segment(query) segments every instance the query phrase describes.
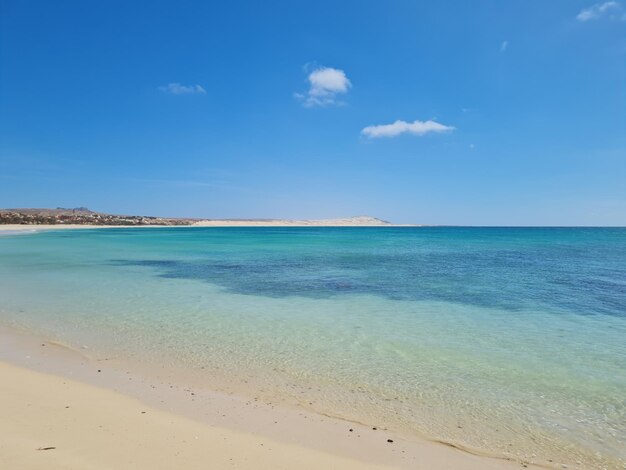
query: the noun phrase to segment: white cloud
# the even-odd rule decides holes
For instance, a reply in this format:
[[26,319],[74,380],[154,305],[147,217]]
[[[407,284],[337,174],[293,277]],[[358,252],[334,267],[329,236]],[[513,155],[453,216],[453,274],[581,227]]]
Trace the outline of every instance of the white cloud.
[[198,85],[191,85],[187,86],[179,83],[170,83],[166,86],[162,86],[158,88],[163,92],[176,95],[193,94],[206,94],[206,90],[202,86]]
[[506,40],[501,43],[500,50],[501,52],[505,52],[508,46],[508,41]]
[[309,74],[308,79],[310,87],[306,95],[296,93],[295,96],[299,99],[303,100],[305,106],[326,106],[340,104],[337,100],[337,95],[346,93],[352,85],[350,81],[343,70],[327,67],[321,67],[314,70]]
[[440,133],[454,130],[455,128],[451,126],[447,126],[432,120],[422,121],[416,120],[412,123],[400,120],[396,120],[395,123],[383,125],[374,125],[365,127],[360,133],[369,138],[391,137],[395,137],[401,134],[406,133],[421,136],[430,133]]
[[620,3],[616,1],[607,1],[607,2],[595,4],[588,8],[584,9],[580,11],[576,18],[580,21],[586,21],[599,18],[603,16],[608,12],[612,10],[620,9],[621,7]]

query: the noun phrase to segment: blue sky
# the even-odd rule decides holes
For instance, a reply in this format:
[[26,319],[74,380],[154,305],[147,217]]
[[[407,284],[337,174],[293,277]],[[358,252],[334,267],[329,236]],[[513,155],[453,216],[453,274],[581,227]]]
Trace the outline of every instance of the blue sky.
[[369,214],[400,223],[502,225],[626,225],[626,2],[560,1],[411,1],[121,2],[0,0],[0,207],[87,207],[106,212],[172,216],[317,218]]

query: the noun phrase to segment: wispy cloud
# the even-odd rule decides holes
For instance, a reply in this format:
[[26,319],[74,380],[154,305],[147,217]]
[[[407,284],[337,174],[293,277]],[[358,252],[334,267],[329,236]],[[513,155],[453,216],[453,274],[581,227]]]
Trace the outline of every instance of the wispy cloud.
[[412,122],[408,122],[396,119],[395,123],[383,125],[374,125],[368,126],[361,130],[361,134],[369,138],[394,137],[406,133],[421,136],[430,133],[439,133],[451,131],[455,129],[453,126],[447,126],[432,120],[422,121],[416,120]]
[[506,40],[502,42],[500,48],[500,52],[505,52],[508,46],[508,41]]
[[321,67],[312,71],[308,76],[310,87],[306,94],[296,93],[296,98],[302,100],[304,105],[309,107],[318,106],[327,106],[341,104],[337,99],[337,95],[344,94],[353,86],[343,70],[327,67]]
[[215,186],[211,183],[202,181],[188,180],[166,179],[144,178],[132,178],[131,181],[140,184],[154,186],[169,186],[181,188],[206,187],[210,187]]
[[619,10],[621,7],[620,3],[616,1],[607,1],[607,2],[595,4],[588,8],[584,9],[580,11],[576,18],[580,21],[587,21],[601,18],[602,17],[611,13],[612,11]]
[[159,87],[159,90],[165,93],[176,95],[195,94],[206,94],[206,90],[201,86],[197,84],[195,85],[183,85],[179,83],[169,83],[168,85]]
[[216,180],[208,181],[181,179],[142,178],[131,178],[127,181],[146,187],[167,190],[193,190],[205,188],[209,188],[213,190],[242,191],[248,191],[250,188],[245,187],[232,184],[228,181],[224,180]]

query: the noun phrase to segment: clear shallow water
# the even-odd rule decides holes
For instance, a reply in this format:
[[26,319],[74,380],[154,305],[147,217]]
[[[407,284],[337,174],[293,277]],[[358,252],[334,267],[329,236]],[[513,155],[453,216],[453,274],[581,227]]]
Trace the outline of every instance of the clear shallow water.
[[501,455],[586,468],[623,468],[626,449],[626,229],[554,228],[161,228],[157,229],[109,229],[50,232],[0,237],[0,320],[49,334],[77,346],[88,344],[98,354],[123,354],[147,363],[168,364],[204,374],[215,383],[272,400],[295,402],[325,413],[418,434]]

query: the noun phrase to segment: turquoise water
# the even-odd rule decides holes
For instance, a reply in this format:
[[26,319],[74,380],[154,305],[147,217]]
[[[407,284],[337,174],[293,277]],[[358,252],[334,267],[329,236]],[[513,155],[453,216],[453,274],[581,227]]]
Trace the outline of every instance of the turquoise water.
[[181,228],[72,230],[0,237],[0,321],[44,333],[78,347],[87,343],[94,354],[118,354],[143,363],[165,364],[202,374],[216,387],[302,405],[314,410],[517,459],[585,468],[624,468],[626,453],[626,228],[406,228]]

